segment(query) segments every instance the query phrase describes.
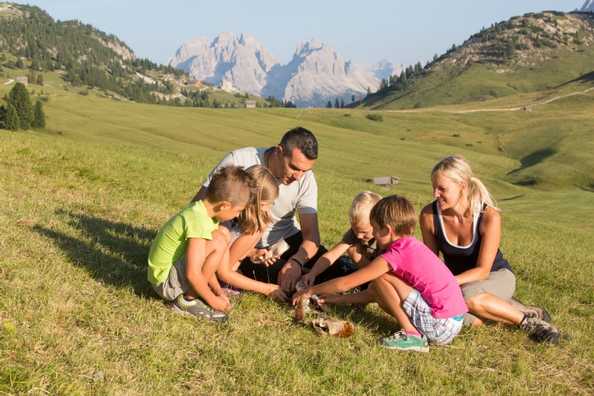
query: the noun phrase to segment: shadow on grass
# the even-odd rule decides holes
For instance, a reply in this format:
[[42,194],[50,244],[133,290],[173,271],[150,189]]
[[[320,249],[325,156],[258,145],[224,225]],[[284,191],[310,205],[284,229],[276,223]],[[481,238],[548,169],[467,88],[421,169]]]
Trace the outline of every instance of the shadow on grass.
[[538,164],[557,153],[557,151],[552,148],[549,147],[536,151],[520,159],[521,166],[507,173],[507,175],[512,175],[523,170]]
[[[392,333],[400,328],[399,324],[392,318],[388,314],[384,313],[378,308],[376,304],[369,304],[372,305],[367,307],[352,305],[337,305],[330,308],[331,315],[341,319],[350,321],[357,325],[361,325],[370,330],[376,332],[378,336],[384,336]],[[374,305],[374,309],[370,308]]]
[[555,87],[556,88],[560,88],[569,84],[578,82],[581,83],[587,83],[594,82],[594,72],[590,72],[581,76],[563,83]]
[[524,197],[526,195],[524,194],[518,194],[513,196],[501,199],[498,201],[509,201],[519,199]]
[[85,267],[93,278],[101,282],[122,288],[131,287],[137,295],[145,297],[155,297],[146,279],[146,260],[150,244],[156,235],[156,231],[85,214],[64,211],[60,210],[55,213],[59,216],[67,218],[66,223],[85,237],[78,239],[65,233],[37,225],[32,228],[34,232],[53,240],[67,255],[70,260],[77,265]]

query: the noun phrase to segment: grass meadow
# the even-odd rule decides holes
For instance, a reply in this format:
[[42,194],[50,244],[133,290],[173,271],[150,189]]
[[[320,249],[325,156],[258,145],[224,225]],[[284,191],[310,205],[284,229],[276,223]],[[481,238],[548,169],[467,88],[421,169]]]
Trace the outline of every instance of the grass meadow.
[[[383,112],[384,122],[369,121],[364,110],[277,109],[273,110],[212,110],[132,104],[64,90],[58,80],[48,74],[43,92],[50,97],[46,105],[47,131],[0,132],[0,380],[0,394],[255,394],[259,395],[426,394],[594,394],[594,153],[594,96],[534,108],[532,112],[457,114],[438,110],[409,113]],[[418,209],[431,200],[430,167],[447,154],[463,154],[494,194],[503,210],[504,226],[502,248],[518,275],[518,298],[546,307],[566,336],[558,346],[536,345],[519,332],[499,325],[464,331],[449,347],[436,347],[426,354],[400,353],[379,348],[377,340],[396,329],[394,322],[373,305],[362,309],[339,308],[335,313],[356,323],[356,333],[349,339],[324,338],[292,322],[290,309],[248,293],[237,299],[228,324],[216,325],[173,314],[152,292],[145,278],[145,263],[150,243],[161,225],[192,198],[204,176],[227,151],[244,146],[275,145],[284,131],[299,124],[313,130],[320,140],[320,158],[315,170],[319,186],[320,226],[324,245],[332,245],[348,226],[347,212],[352,196],[369,188],[383,195],[397,193],[409,197]],[[371,186],[365,179],[381,175],[400,176],[400,184],[390,189]]]

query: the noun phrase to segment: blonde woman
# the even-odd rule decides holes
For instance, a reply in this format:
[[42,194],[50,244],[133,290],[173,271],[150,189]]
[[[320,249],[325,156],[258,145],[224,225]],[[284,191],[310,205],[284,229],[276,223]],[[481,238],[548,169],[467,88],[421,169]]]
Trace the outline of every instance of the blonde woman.
[[501,237],[501,215],[487,189],[479,179],[474,177],[470,166],[461,156],[449,156],[438,162],[432,170],[432,182],[435,201],[423,209],[420,218],[420,222],[424,243],[437,254],[441,253],[445,263],[454,275],[461,288],[470,312],[465,318],[465,324],[477,326],[488,320],[517,326],[526,332],[534,341],[557,343],[559,339],[559,331],[549,323],[550,317],[545,310],[535,307],[525,307],[512,298],[515,291],[516,278],[508,262],[504,258],[499,248]]

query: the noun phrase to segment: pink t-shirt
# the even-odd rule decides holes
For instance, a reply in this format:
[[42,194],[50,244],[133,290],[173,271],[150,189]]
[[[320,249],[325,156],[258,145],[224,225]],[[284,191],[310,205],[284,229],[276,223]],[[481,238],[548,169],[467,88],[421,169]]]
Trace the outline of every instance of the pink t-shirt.
[[390,265],[394,275],[419,292],[423,298],[432,309],[432,315],[436,318],[447,318],[463,314],[468,311],[460,288],[453,275],[439,258],[424,244],[413,237],[402,237],[392,243],[382,256]]

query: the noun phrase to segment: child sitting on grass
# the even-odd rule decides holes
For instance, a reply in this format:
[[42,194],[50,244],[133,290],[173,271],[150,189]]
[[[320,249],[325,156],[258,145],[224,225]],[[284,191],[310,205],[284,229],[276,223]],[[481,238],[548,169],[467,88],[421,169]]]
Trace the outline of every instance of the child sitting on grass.
[[393,195],[380,200],[371,210],[371,221],[374,236],[379,248],[384,250],[383,254],[364,267],[352,274],[314,286],[296,295],[293,302],[297,303],[301,298],[308,298],[315,293],[323,299],[324,295],[343,292],[368,282],[372,282],[373,291],[381,308],[396,319],[401,326],[401,330],[381,340],[382,346],[393,349],[428,352],[428,341],[434,344],[442,345],[450,343],[462,328],[463,316],[467,309],[460,288],[452,274],[438,257],[421,242],[412,236],[416,223],[415,210],[407,199],[399,196]]
[[279,180],[265,167],[261,165],[254,165],[246,169],[247,173],[251,175],[254,180],[255,188],[252,193],[252,198],[249,204],[237,219],[224,223],[214,235],[223,239],[225,254],[222,262],[217,271],[217,276],[228,286],[242,290],[260,293],[271,298],[284,301],[288,300],[284,293],[276,283],[264,282],[243,275],[238,269],[242,260],[247,256],[254,255],[257,250],[255,247],[264,231],[271,223],[271,209],[279,193]]
[[224,252],[210,247],[206,242],[212,239],[212,234],[218,227],[219,222],[230,220],[238,216],[248,203],[253,185],[253,179],[245,170],[234,166],[229,166],[222,169],[214,175],[207,191],[206,198],[192,203],[174,216],[161,228],[151,246],[148,259],[148,279],[156,293],[165,300],[173,301],[173,309],[179,312],[216,321],[224,321],[227,317],[225,313],[232,309],[229,300],[216,281],[215,272],[220,264]]
[[[373,237],[373,229],[370,223],[370,213],[373,207],[382,198],[377,193],[365,191],[356,195],[349,211],[350,228],[343,236],[341,241],[322,256],[315,264],[310,271],[301,278],[300,287],[308,288],[314,285],[317,276],[321,274],[332,265],[346,252],[358,268],[362,268],[374,259],[378,252],[376,243]],[[348,295],[340,295],[326,296],[324,300],[326,304],[365,304],[374,301],[372,290],[368,288],[361,292]]]

